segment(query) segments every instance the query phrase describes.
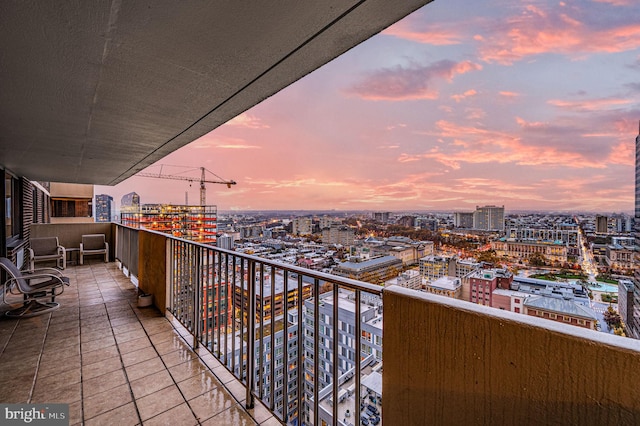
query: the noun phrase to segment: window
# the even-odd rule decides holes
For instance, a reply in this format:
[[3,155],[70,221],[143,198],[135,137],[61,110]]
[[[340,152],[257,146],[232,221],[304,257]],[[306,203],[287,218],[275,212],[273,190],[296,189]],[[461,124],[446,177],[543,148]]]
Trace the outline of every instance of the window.
[[557,319],[557,314],[553,313],[550,313],[549,316],[550,319]]
[[52,217],[91,217],[92,211],[91,199],[52,199],[52,211],[51,213]]
[[17,240],[21,237],[20,232],[20,226],[21,222],[20,218],[19,185],[19,180],[11,175],[5,172],[5,230],[7,243]]
[[515,313],[520,313],[520,309],[519,307],[515,307],[514,310]]

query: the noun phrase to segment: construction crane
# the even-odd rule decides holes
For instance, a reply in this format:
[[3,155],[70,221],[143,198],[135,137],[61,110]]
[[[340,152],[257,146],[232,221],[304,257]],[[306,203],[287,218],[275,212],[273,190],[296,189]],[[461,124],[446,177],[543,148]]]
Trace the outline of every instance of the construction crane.
[[[155,173],[139,172],[133,176],[156,178],[178,180],[182,180],[190,182],[190,183],[198,181],[200,185],[200,205],[202,206],[206,205],[206,188],[205,183],[224,184],[230,189],[232,185],[236,185],[236,182],[232,180],[225,180],[218,176],[214,173],[202,167],[199,168],[201,172],[201,176],[199,180],[197,178],[178,175],[162,174],[162,169],[164,165],[160,165],[160,169],[159,173]],[[206,179],[205,172],[209,172],[220,180],[210,180]]]

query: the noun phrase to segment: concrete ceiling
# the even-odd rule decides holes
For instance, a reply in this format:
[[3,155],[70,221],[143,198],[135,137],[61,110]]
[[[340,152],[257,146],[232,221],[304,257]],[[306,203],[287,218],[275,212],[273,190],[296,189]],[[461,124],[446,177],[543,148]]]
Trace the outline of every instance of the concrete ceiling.
[[81,1],[2,0],[0,6],[0,165],[17,174],[35,180],[114,185],[143,169],[175,150],[207,133],[432,0],[390,0],[254,1],[99,0]]

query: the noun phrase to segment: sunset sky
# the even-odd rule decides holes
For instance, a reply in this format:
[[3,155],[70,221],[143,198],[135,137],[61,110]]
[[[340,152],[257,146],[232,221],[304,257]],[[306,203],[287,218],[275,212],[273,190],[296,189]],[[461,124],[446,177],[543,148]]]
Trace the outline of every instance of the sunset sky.
[[[207,185],[208,204],[216,204],[219,210],[313,209],[409,211],[428,210],[470,211],[477,205],[491,204],[504,205],[506,210],[540,210],[632,212],[634,197],[634,142],[640,122],[640,0],[524,1],[491,0],[487,1],[437,0],[221,127],[163,159],[160,163],[205,168],[239,183],[230,189],[223,185]],[[144,203],[184,203],[186,190],[191,204],[199,203],[198,185],[187,182],[133,177],[114,187],[97,186],[94,192],[111,194],[119,205],[121,195],[135,190]],[[165,173],[179,173],[179,168],[166,168]]]

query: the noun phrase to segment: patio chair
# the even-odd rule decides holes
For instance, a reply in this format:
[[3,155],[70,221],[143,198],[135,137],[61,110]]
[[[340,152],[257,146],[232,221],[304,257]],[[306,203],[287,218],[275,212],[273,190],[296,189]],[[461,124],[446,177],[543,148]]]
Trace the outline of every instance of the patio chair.
[[[2,294],[3,301],[7,304],[6,297],[6,293],[23,296],[23,306],[6,312],[5,315],[9,317],[22,318],[43,314],[54,310],[59,307],[59,303],[55,302],[55,297],[63,293],[65,285],[69,286],[69,278],[62,275],[60,271],[54,268],[43,268],[27,272],[21,271],[8,258],[0,257],[0,266],[6,273],[8,278],[4,283]],[[41,301],[41,300],[50,298],[50,301]]]
[[66,253],[65,248],[59,244],[58,237],[41,237],[39,238],[30,238],[30,247],[28,250],[30,270],[34,270],[34,266],[35,262],[56,260],[58,268],[66,269]]
[[109,254],[109,246],[105,239],[105,234],[87,234],[82,236],[82,242],[80,243],[79,256],[80,265],[83,265],[84,256],[90,255],[103,254],[105,263],[108,262]]

